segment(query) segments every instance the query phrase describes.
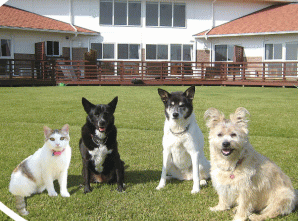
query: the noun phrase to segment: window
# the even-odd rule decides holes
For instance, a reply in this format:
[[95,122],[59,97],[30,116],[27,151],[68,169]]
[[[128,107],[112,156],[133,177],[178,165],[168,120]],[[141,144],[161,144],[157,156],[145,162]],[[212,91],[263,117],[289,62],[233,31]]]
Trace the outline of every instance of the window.
[[265,44],[265,59],[268,60],[278,60],[282,59],[282,44]]
[[139,59],[139,49],[140,45],[136,44],[118,44],[118,59]]
[[297,60],[298,50],[298,43],[286,43],[286,60]]
[[233,61],[234,51],[234,46],[232,45],[215,45],[215,61]]
[[96,50],[97,52],[97,59],[114,59],[114,44],[109,44],[95,43],[91,43],[91,49]]
[[158,60],[159,59],[167,60],[168,58],[168,45],[153,45],[149,44],[147,45],[146,46],[146,59]]
[[1,39],[0,57],[5,56],[11,56],[11,40],[7,39]]
[[172,44],[171,44],[171,60],[174,61],[191,61],[192,54],[192,50],[193,46],[191,45]]
[[185,27],[185,4],[170,3],[158,2],[160,3],[147,2],[146,5],[146,26],[150,26],[171,27]]
[[141,24],[141,2],[137,2],[133,1],[134,2],[126,1],[119,1],[113,0],[109,1],[105,0],[101,0],[103,1],[100,1],[100,24],[107,25],[135,25],[140,26]]
[[45,42],[48,44],[46,44],[47,54],[49,56],[59,56],[59,42],[55,41],[49,41]]

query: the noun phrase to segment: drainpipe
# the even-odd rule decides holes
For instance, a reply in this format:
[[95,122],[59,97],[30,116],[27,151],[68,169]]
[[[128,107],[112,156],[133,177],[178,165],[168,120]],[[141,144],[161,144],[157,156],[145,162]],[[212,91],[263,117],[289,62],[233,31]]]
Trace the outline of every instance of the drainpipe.
[[214,5],[217,0],[214,0],[212,3],[212,13],[211,11],[212,15],[212,19],[211,23],[212,21],[211,28],[206,32],[205,33],[205,39],[208,40],[208,36],[207,36],[209,32],[213,29],[215,25],[214,12]]
[[[75,32],[75,34],[74,38],[76,38],[77,36],[77,29],[73,24],[73,15],[72,10],[73,12],[72,7],[72,0],[69,0],[69,23],[74,30]],[[72,40],[73,38],[70,38],[70,60],[72,60]]]

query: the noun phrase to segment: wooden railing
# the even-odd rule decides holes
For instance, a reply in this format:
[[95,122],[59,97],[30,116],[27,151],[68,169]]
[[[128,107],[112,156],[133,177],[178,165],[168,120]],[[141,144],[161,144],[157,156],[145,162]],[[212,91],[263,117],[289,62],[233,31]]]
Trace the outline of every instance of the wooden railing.
[[166,62],[148,61],[144,62],[140,61],[102,61],[90,62],[81,60],[77,61],[63,60],[47,60],[43,61],[31,60],[20,60],[6,59],[0,61],[0,80],[24,80],[28,79],[40,81],[55,81],[55,84],[60,83],[79,85],[80,84],[144,84],[152,85],[157,84],[181,84],[224,85],[258,85],[281,86],[291,86],[298,85],[298,62],[202,62]]

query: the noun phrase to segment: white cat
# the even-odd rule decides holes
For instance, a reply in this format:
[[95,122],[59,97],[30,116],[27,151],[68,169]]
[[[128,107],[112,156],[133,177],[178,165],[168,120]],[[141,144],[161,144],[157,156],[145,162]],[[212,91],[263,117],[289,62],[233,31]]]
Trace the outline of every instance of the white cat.
[[16,208],[21,215],[28,215],[29,213],[26,209],[25,197],[30,196],[35,193],[40,193],[47,189],[49,196],[56,196],[58,195],[54,188],[53,181],[57,179],[60,185],[60,192],[62,197],[69,197],[70,195],[67,189],[67,180],[68,170],[71,158],[71,148],[69,144],[70,139],[69,134],[69,125],[65,124],[61,130],[52,130],[46,126],[44,127],[45,143],[42,148],[38,149],[35,153],[27,158],[16,167],[11,176],[11,182],[10,180],[9,190],[16,198]]

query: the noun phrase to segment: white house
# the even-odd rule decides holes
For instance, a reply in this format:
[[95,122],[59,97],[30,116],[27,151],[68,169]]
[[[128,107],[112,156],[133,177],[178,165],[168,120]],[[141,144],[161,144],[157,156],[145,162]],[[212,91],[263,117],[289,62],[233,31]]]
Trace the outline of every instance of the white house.
[[[248,57],[253,57],[255,51],[264,50],[264,39],[262,35],[261,46],[257,37],[251,40],[249,35],[234,42],[235,38],[228,36],[223,38],[211,36],[213,28],[227,23],[270,6],[294,1],[259,0],[243,1],[231,0],[171,0],[90,0],[86,1],[76,0],[11,0],[1,7],[4,11],[0,15],[0,29],[1,49],[0,58],[20,58],[36,56],[36,43],[45,42],[45,54],[49,57],[67,57],[71,59],[83,59],[83,52],[93,49],[97,50],[97,55],[99,60],[156,61],[186,61],[215,60],[215,53],[211,53],[218,44],[234,45],[239,44],[243,46],[248,45],[245,52]],[[5,10],[12,14],[11,9],[18,11],[15,15],[6,15],[16,22],[5,24],[3,18]],[[28,16],[37,16],[36,19],[28,19]],[[42,21],[35,25],[37,17]],[[204,31],[203,35],[194,35]],[[62,28],[59,26],[67,26]]]

